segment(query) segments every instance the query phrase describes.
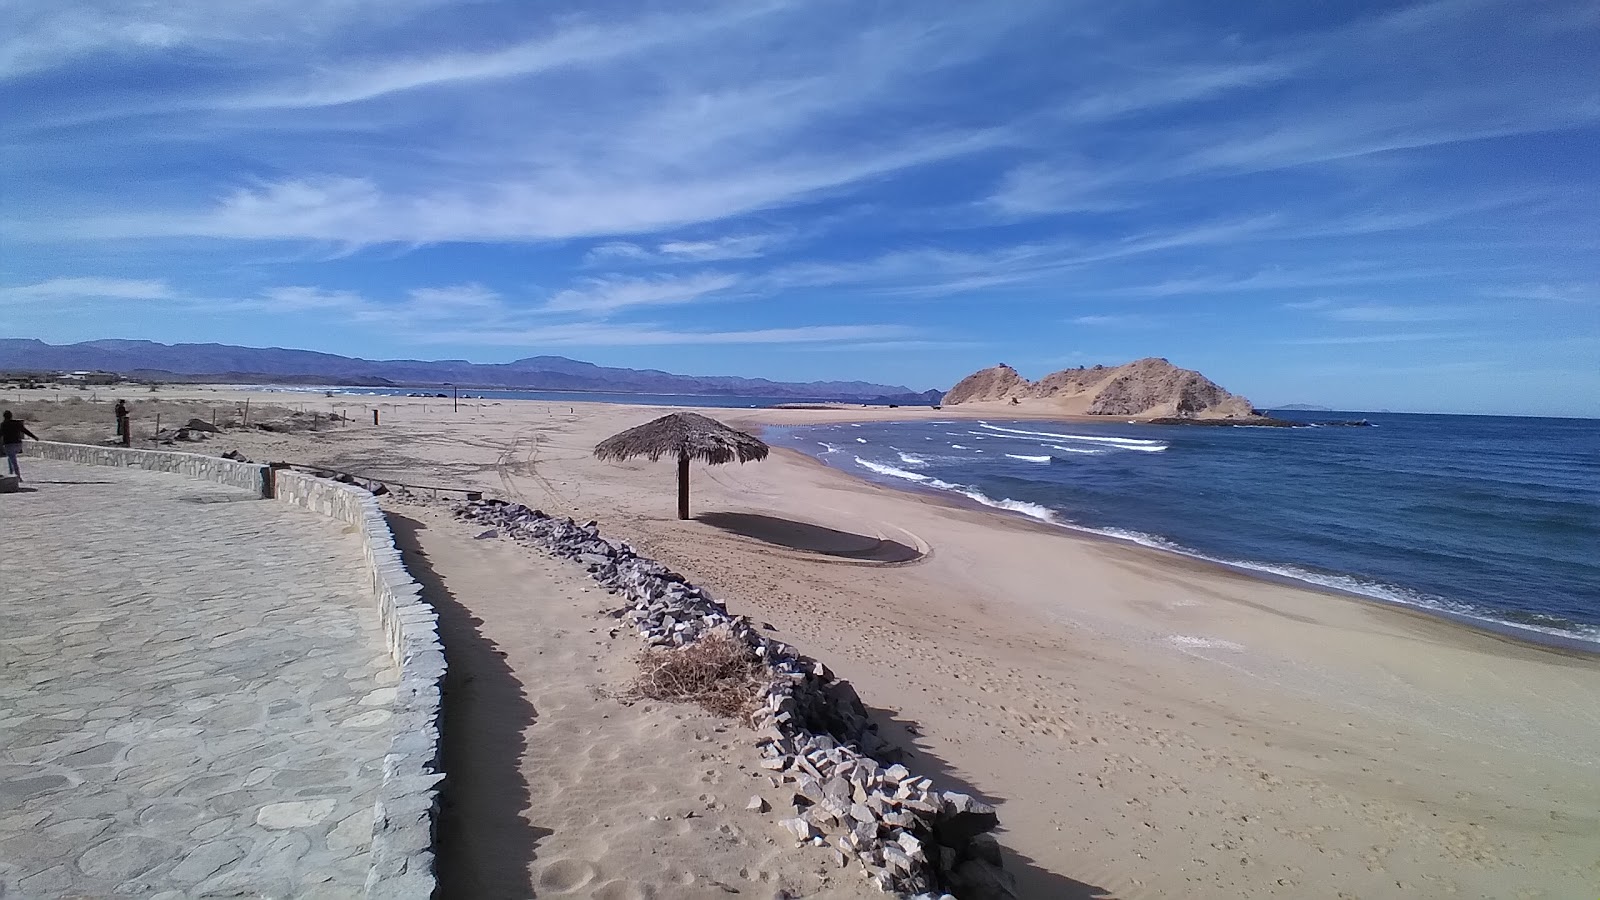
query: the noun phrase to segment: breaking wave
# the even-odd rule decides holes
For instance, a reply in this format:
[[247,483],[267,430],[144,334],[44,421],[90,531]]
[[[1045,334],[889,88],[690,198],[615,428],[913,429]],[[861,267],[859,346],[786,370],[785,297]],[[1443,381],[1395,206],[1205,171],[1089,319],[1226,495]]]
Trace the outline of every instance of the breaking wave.
[[1032,431],[994,426],[987,423],[980,423],[979,427],[993,431],[1035,438],[1059,440],[1080,441],[1109,444],[1128,449],[1158,452],[1166,450],[1168,446],[1165,442],[1157,440],[1138,439],[1095,435],[1082,435]]
[[930,481],[929,476],[864,459],[859,456],[855,458],[855,462],[864,468],[879,474],[903,479],[921,483]]

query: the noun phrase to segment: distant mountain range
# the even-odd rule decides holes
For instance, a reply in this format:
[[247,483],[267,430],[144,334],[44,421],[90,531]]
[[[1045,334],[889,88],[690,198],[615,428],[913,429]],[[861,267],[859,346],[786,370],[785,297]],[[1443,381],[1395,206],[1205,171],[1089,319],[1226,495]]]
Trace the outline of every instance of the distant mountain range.
[[504,364],[477,364],[461,360],[370,360],[302,350],[245,347],[217,344],[168,344],[133,340],[100,340],[67,345],[52,345],[33,339],[0,339],[0,370],[21,372],[102,371],[140,379],[189,382],[284,383],[437,388],[446,384],[472,388],[713,395],[910,404],[939,402],[941,391],[914,392],[905,386],[846,381],[796,383],[726,376],[690,376],[650,370],[605,367],[557,356],[535,356]]
[[1294,403],[1271,407],[1275,410],[1294,411],[1305,411],[1328,412],[1333,411],[1331,407],[1306,403]]

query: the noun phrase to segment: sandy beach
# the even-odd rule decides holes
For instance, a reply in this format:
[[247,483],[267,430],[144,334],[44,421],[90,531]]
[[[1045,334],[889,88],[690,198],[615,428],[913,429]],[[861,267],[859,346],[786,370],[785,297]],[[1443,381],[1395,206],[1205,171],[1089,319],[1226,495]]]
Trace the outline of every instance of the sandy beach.
[[[349,415],[351,424],[288,433],[226,432],[193,449],[323,466],[399,483],[473,490],[587,520],[690,576],[850,679],[914,769],[998,805],[1009,865],[1027,897],[1593,897],[1600,887],[1600,753],[1600,659],[1519,642],[1404,610],[1259,579],[1146,548],[1119,545],[996,512],[866,483],[793,451],[778,449],[764,463],[693,469],[694,520],[676,521],[671,465],[599,463],[589,453],[598,440],[661,414],[662,408],[572,402],[494,401],[339,397],[171,387],[159,397],[229,410],[239,403]],[[1003,409],[703,410],[738,427],[970,415],[1031,417],[1025,406]],[[445,542],[431,551],[440,570],[463,566],[471,545]],[[30,414],[42,438],[51,439],[49,415]],[[639,777],[672,779],[659,765]]]

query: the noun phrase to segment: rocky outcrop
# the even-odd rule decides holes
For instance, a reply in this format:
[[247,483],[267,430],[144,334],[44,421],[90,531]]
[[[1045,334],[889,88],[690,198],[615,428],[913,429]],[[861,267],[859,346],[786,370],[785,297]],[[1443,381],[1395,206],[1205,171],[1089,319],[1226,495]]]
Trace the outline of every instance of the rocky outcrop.
[[977,402],[1005,400],[1029,389],[1033,386],[1010,366],[1002,364],[991,368],[982,370],[966,377],[945,393],[942,402],[948,406],[966,402]]
[[977,372],[958,383],[943,397],[944,405],[967,403],[1034,403],[1064,414],[1099,415],[1126,417],[1241,418],[1253,416],[1251,402],[1222,388],[1198,372],[1175,366],[1165,359],[1149,358],[1118,366],[1083,367],[1055,372],[1032,383],[1004,364]]

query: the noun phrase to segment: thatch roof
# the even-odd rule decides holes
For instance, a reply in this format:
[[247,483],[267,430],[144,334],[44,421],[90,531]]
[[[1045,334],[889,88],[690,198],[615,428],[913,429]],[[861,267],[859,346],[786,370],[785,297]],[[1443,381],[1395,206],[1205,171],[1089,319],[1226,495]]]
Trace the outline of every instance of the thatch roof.
[[683,455],[710,464],[721,464],[733,461],[745,462],[763,460],[770,450],[762,441],[748,434],[737,431],[713,419],[694,413],[680,412],[671,414],[617,434],[596,445],[594,452],[599,459],[619,461],[641,456],[657,462],[663,457],[677,458]]

